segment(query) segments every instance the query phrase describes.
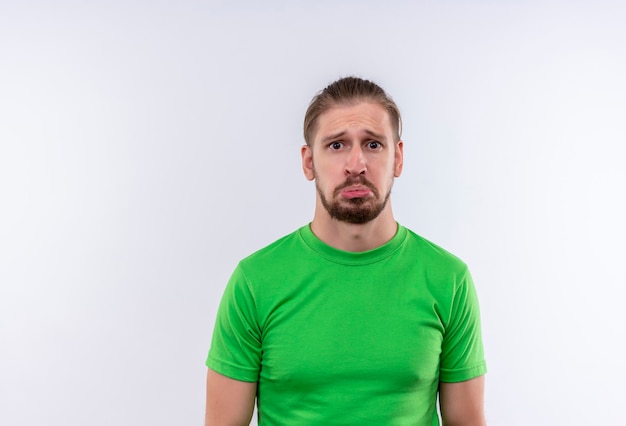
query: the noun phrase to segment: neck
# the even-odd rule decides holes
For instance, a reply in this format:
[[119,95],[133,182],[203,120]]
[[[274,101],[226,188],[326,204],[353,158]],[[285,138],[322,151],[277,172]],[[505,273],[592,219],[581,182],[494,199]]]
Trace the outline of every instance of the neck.
[[355,224],[339,221],[331,217],[323,206],[316,205],[314,218],[311,224],[311,230],[321,241],[337,249],[352,252],[361,252],[374,249],[383,245],[392,239],[397,231],[397,224],[393,216],[389,199],[385,208],[378,217],[364,224]]

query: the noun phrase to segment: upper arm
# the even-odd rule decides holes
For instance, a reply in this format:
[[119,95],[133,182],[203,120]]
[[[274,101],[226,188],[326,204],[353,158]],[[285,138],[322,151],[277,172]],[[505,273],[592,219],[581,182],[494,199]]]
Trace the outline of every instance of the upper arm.
[[208,368],[207,378],[206,397],[206,407],[205,426],[232,426],[249,425],[253,414],[257,388],[257,382],[245,382],[236,380],[222,375]]
[[440,382],[439,396],[441,413],[444,426],[485,426],[484,405],[484,375],[466,381],[453,383]]

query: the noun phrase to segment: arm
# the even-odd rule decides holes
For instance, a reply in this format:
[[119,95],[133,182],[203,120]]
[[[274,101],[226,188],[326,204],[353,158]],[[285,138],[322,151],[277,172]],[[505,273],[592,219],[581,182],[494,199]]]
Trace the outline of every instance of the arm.
[[222,375],[208,368],[207,379],[205,426],[238,426],[249,425],[252,417],[255,402],[257,387],[257,382],[242,382]]
[[440,397],[440,407],[444,426],[485,426],[486,423],[484,413],[484,376],[480,376],[473,379],[461,382],[453,383],[440,382],[439,399]]

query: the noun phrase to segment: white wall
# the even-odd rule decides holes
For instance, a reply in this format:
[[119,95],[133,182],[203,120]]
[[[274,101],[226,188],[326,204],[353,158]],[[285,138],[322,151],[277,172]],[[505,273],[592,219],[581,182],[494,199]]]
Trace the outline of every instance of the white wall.
[[3,0],[0,11],[0,425],[165,425],[202,424],[205,363],[218,298],[237,260],[308,221],[313,213],[314,188],[300,173],[301,120],[312,94],[337,77],[353,74],[376,80],[392,94],[404,113],[406,169],[394,188],[394,208],[399,221],[465,259],[472,269],[481,299],[488,366],[487,412],[490,425],[626,425],[624,410],[624,256],[626,105],[626,4],[618,1],[468,1],[464,2],[372,1],[164,1],[38,2]]

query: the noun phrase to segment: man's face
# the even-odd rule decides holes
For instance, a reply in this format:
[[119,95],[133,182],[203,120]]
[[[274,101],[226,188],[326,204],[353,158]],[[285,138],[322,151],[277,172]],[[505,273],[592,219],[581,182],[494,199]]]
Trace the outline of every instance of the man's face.
[[302,147],[303,170],[307,179],[316,181],[318,200],[333,219],[359,225],[375,219],[386,208],[394,178],[400,176],[403,162],[403,146],[401,141],[395,143],[393,130],[388,112],[379,103],[369,102],[360,102],[353,104],[340,104],[326,111],[318,117],[316,132],[311,145]]

